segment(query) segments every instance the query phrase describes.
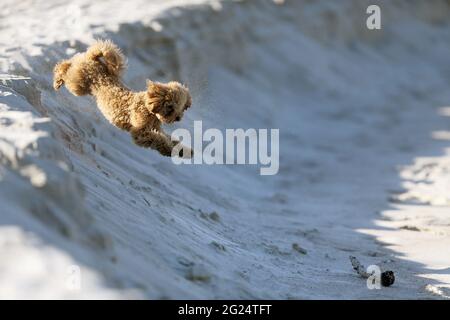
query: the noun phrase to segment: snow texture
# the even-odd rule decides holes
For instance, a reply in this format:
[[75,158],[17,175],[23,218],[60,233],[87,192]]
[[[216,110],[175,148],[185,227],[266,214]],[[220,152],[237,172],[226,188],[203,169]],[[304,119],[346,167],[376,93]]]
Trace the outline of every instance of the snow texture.
[[[450,7],[447,1],[324,1],[291,0],[199,1],[117,1],[24,1],[2,0],[0,24],[0,298],[134,298],[395,299],[448,298],[450,294],[450,194],[450,108]],[[74,97],[65,89],[55,92],[52,87],[52,69],[56,62],[85,49],[97,38],[114,40],[129,58],[124,80],[134,90],[143,90],[147,78],[160,81],[179,80],[191,87],[193,106],[177,126],[192,129],[194,120],[202,120],[204,128],[280,128],[280,172],[274,176],[259,176],[259,166],[177,165],[153,151],[134,146],[129,135],[108,124],[90,97]],[[365,265],[375,264],[396,274],[394,286],[368,291],[365,281],[353,271],[347,256],[355,256]],[[367,5],[378,4],[382,10],[382,30],[366,29]]]

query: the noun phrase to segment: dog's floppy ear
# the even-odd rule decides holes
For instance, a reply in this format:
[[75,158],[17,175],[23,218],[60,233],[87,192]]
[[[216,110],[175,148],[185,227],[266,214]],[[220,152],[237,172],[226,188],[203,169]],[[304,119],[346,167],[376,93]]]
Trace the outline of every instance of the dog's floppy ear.
[[58,90],[64,83],[64,82],[63,78],[69,68],[70,68],[71,64],[68,60],[65,60],[60,62],[55,65],[53,73],[54,73],[54,79],[53,86],[55,90]]
[[97,40],[87,51],[87,58],[90,59],[99,61],[105,65],[109,73],[112,75],[119,77],[122,73],[126,67],[126,60],[120,49],[110,40]]
[[148,88],[147,92],[149,99],[149,103],[151,107],[151,112],[156,113],[161,113],[166,105],[171,99],[170,94],[170,90],[167,85],[158,82],[154,82],[147,79],[147,84]]

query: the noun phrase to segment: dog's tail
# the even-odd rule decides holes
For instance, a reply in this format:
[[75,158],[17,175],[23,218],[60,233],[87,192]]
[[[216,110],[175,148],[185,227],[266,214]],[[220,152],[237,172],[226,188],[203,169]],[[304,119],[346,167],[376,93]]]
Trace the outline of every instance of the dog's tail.
[[87,57],[94,60],[98,60],[104,63],[110,73],[118,77],[122,74],[126,67],[126,60],[120,49],[110,40],[97,40],[94,44],[89,47],[87,51]]

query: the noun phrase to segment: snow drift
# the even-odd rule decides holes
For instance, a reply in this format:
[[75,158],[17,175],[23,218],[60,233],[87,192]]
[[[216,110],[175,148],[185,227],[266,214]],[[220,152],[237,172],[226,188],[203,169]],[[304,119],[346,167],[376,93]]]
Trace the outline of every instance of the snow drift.
[[[449,141],[433,139],[432,132],[449,130],[449,121],[435,112],[449,102],[450,8],[446,1],[376,1],[382,8],[382,31],[369,31],[365,25],[367,1],[150,1],[95,3],[79,0],[67,7],[62,1],[38,2],[30,6],[8,1],[2,13],[0,108],[0,298],[17,298],[402,298],[447,297],[449,280],[445,274],[450,255],[441,256],[449,237],[447,207],[448,197],[442,200],[442,186],[448,185],[448,174],[426,174],[430,162],[448,173],[448,155],[442,153]],[[204,126],[218,128],[280,128],[280,170],[278,176],[259,176],[257,166],[174,165],[171,160],[132,144],[130,136],[107,123],[89,97],[74,97],[65,90],[56,93],[52,88],[52,68],[57,61],[84,49],[96,38],[110,38],[121,47],[129,59],[124,81],[135,90],[143,90],[146,79],[183,81],[190,87],[195,102],[178,126],[192,128],[193,120],[202,120]],[[393,288],[370,291],[352,271],[347,257],[351,253],[367,263],[395,270],[398,280]],[[417,201],[428,205],[426,217],[418,211]],[[423,174],[435,182],[422,187]],[[421,234],[420,245],[411,240]],[[79,275],[80,287],[73,283]]]

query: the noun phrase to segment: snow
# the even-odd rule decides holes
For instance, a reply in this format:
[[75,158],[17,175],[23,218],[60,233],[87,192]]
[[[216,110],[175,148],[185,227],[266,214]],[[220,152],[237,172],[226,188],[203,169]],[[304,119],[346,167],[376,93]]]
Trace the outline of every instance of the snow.
[[[121,1],[43,1],[21,2],[5,0],[0,15],[0,287],[0,298],[153,298],[392,299],[448,298],[450,294],[449,210],[449,106],[450,8],[444,0],[425,5],[406,1],[269,1],[145,0]],[[190,86],[194,102],[181,123],[167,128],[193,128],[194,121],[202,119],[204,128],[280,128],[280,169],[276,176],[260,176],[258,165],[240,166],[176,165],[152,151],[133,146],[129,135],[110,125],[99,112],[92,97],[73,97],[67,90],[53,91],[51,70],[57,61],[84,49],[97,38],[110,38],[124,50],[129,64],[124,81],[135,90],[143,89],[147,78],[162,81],[177,79]],[[355,256],[366,266],[374,264],[396,272],[395,285],[377,290],[367,290],[366,282],[353,271],[348,256]],[[366,7],[375,2],[382,8],[382,31],[366,30]]]

